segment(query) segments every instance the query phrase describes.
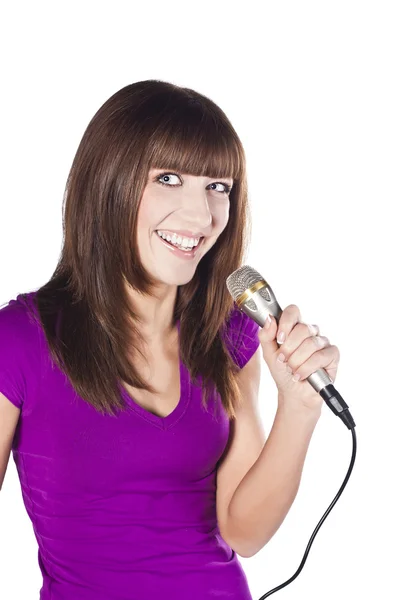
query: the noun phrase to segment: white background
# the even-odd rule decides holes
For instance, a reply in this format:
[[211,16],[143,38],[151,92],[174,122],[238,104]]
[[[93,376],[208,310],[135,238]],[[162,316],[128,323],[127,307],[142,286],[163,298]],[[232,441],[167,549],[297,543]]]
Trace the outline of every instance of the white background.
[[[117,90],[132,82],[155,78],[194,88],[219,104],[236,128],[247,153],[253,229],[248,263],[265,275],[283,308],[292,302],[300,307],[303,320],[320,325],[321,333],[340,349],[341,359],[335,385],[350,407],[357,425],[358,451],[355,467],[347,488],[316,537],[303,571],[293,583],[273,595],[275,599],[397,598],[399,519],[398,467],[399,371],[398,233],[400,129],[399,58],[400,54],[398,2],[383,1],[200,2],[138,3],[108,2],[12,2],[3,5],[1,19],[2,92],[1,97],[0,304],[44,284],[55,268],[62,241],[61,203],[66,178],[84,129],[101,104]],[[253,558],[241,559],[254,600],[289,578],[298,568],[311,534],[342,483],[349,464],[352,449],[350,432],[325,405],[309,447],[299,492],[287,518],[270,542]],[[41,576],[37,562],[37,544],[23,504],[15,466],[11,457],[0,497],[0,597],[6,600],[38,600]],[[276,389],[265,362],[259,400],[266,431],[270,429],[276,408]]]

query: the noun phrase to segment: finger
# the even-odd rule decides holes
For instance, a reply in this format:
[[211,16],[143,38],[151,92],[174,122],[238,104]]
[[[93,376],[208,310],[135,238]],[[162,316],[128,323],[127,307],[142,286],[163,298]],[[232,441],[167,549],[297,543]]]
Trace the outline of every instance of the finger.
[[[329,345],[329,339],[328,344],[313,353],[308,359],[298,365],[293,361],[290,358],[288,362],[293,374],[299,373],[300,377],[300,381],[308,377],[319,369],[330,365],[336,361],[339,362],[339,352],[337,347],[333,345]],[[310,340],[306,340],[305,344]]]
[[305,339],[302,343],[287,359],[287,364],[295,371],[303,364],[316,352],[329,345],[329,339],[324,336],[313,336]]
[[259,331],[260,337],[263,341],[271,343],[272,341],[276,341],[276,336],[278,325],[276,319],[271,315],[267,315],[267,317],[264,325]]
[[278,325],[276,319],[270,314],[270,323],[268,327],[268,317],[263,327],[258,331],[258,335],[263,351],[265,358],[270,359],[274,357],[276,353],[279,349],[279,347],[276,341],[276,336]]
[[[318,330],[318,326],[312,326],[305,323],[297,323],[294,327],[289,334],[287,339],[280,347],[280,351],[285,357],[287,359],[292,355],[294,351],[298,349],[306,339],[311,337],[315,337],[316,333]],[[304,360],[307,358],[306,356]]]
[[287,340],[290,333],[296,324],[301,321],[300,311],[297,305],[293,304],[289,305],[283,310],[279,320],[279,324],[277,336],[277,340],[278,344],[282,344]]

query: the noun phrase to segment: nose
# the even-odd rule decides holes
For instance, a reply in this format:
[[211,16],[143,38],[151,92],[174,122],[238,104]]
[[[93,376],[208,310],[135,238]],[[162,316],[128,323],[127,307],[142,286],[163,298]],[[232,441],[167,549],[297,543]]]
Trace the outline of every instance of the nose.
[[210,229],[212,222],[212,214],[210,210],[206,193],[193,192],[186,195],[182,211],[182,219],[185,223],[186,228],[189,229],[202,231],[207,235],[207,229]]

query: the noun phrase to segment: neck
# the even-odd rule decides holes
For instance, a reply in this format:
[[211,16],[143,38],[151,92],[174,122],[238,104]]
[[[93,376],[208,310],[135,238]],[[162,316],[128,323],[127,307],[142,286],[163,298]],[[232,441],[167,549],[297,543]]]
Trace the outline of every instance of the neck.
[[132,308],[140,320],[140,329],[141,333],[148,342],[157,344],[168,339],[174,331],[175,327],[173,320],[173,316],[177,293],[177,286],[164,285],[158,289],[155,296],[145,296],[135,290],[125,281],[125,288]]

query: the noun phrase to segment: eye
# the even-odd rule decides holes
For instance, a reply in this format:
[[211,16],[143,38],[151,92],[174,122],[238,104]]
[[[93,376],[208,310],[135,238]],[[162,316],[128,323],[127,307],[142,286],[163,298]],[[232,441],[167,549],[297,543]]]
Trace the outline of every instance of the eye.
[[175,177],[180,181],[179,177],[177,175],[170,173],[163,173],[157,177],[157,181],[162,184],[165,185],[169,185],[176,186],[176,184],[170,184],[168,181],[171,177]]
[[218,182],[210,184],[212,186],[218,186],[216,185],[222,186],[223,189],[219,191],[221,192],[219,193],[225,193],[229,194],[231,190],[231,187],[226,184],[220,183],[221,182]]
[[[160,174],[156,177],[155,181],[159,182],[160,184],[165,185],[172,187],[175,187],[180,184],[175,183],[171,183],[171,178],[177,178],[180,183],[181,181],[180,177],[176,174],[172,173],[165,173]],[[224,193],[229,194],[232,188],[227,184],[225,184],[220,182],[210,183],[207,187],[214,186],[222,186],[222,189],[216,191],[222,194]]]

